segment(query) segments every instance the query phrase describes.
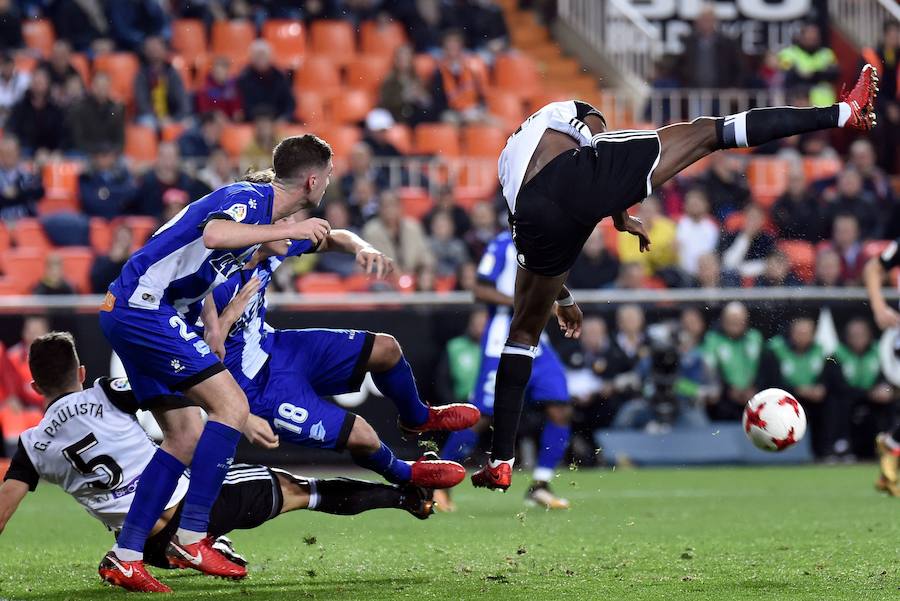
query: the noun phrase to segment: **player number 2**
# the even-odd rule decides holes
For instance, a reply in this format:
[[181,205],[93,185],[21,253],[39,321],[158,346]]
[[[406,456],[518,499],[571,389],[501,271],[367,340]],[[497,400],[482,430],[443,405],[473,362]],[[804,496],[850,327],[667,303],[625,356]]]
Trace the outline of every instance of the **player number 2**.
[[188,341],[197,337],[197,334],[188,330],[187,324],[178,315],[173,315],[169,320],[170,326],[179,330],[179,334],[184,340]]
[[302,408],[289,403],[282,403],[278,408],[279,417],[272,420],[277,428],[287,430],[299,435],[303,429],[297,424],[303,424],[308,418],[308,411]]

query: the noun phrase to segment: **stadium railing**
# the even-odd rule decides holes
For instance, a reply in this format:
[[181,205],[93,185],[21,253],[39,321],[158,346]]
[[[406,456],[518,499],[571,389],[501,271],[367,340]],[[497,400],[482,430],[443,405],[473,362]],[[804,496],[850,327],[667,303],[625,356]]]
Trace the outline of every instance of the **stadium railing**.
[[861,46],[872,46],[881,38],[883,24],[891,18],[900,21],[900,4],[895,0],[829,0],[828,6],[832,22],[846,33],[852,37],[854,42]]

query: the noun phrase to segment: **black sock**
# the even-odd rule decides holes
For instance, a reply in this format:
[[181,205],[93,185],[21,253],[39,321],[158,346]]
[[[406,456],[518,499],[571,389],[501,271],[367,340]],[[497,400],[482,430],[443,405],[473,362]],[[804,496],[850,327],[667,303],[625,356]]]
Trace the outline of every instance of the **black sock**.
[[716,119],[717,136],[720,149],[758,146],[774,140],[808,132],[839,127],[840,107],[836,104],[825,108],[804,108],[786,107],[760,108]]
[[353,515],[374,509],[389,508],[403,508],[404,494],[400,488],[396,486],[360,480],[343,478],[324,479],[310,480],[310,505],[309,509],[326,513],[338,515]]
[[491,456],[491,460],[508,460],[514,458],[516,439],[520,417],[522,410],[525,390],[531,375],[534,353],[534,348],[507,342],[500,359],[496,375]]

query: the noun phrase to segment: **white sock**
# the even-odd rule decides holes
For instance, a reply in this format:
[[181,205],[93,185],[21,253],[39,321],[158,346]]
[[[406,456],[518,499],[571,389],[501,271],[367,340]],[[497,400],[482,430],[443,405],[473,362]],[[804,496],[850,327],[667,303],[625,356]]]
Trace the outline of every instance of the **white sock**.
[[113,545],[112,551],[116,556],[119,559],[123,561],[139,561],[143,560],[143,552],[122,548],[117,545]]
[[838,103],[839,110],[838,127],[844,127],[847,122],[851,116],[852,112],[849,104],[845,102]]
[[533,472],[532,479],[535,481],[548,483],[553,479],[554,475],[554,471],[552,468],[542,467],[536,467]]
[[206,533],[201,533],[181,528],[178,528],[176,535],[179,543],[183,545],[188,545],[196,543],[206,537]]
[[489,464],[491,468],[496,468],[502,464],[508,464],[512,468],[516,459],[512,458],[508,460],[489,460]]
[[900,442],[896,441],[891,434],[884,437],[885,442],[888,447],[892,450],[896,451],[896,450],[900,449]]

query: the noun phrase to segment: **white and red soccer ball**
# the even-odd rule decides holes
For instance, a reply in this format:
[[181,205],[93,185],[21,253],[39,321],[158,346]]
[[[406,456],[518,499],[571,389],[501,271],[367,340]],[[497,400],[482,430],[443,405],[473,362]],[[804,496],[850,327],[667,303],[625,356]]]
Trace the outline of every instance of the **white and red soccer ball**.
[[742,420],[744,430],[747,436],[755,446],[765,451],[776,452],[782,451],[792,446],[802,439],[806,432],[807,422],[803,408],[791,394],[781,389],[771,388],[759,392],[749,400],[744,410]]

